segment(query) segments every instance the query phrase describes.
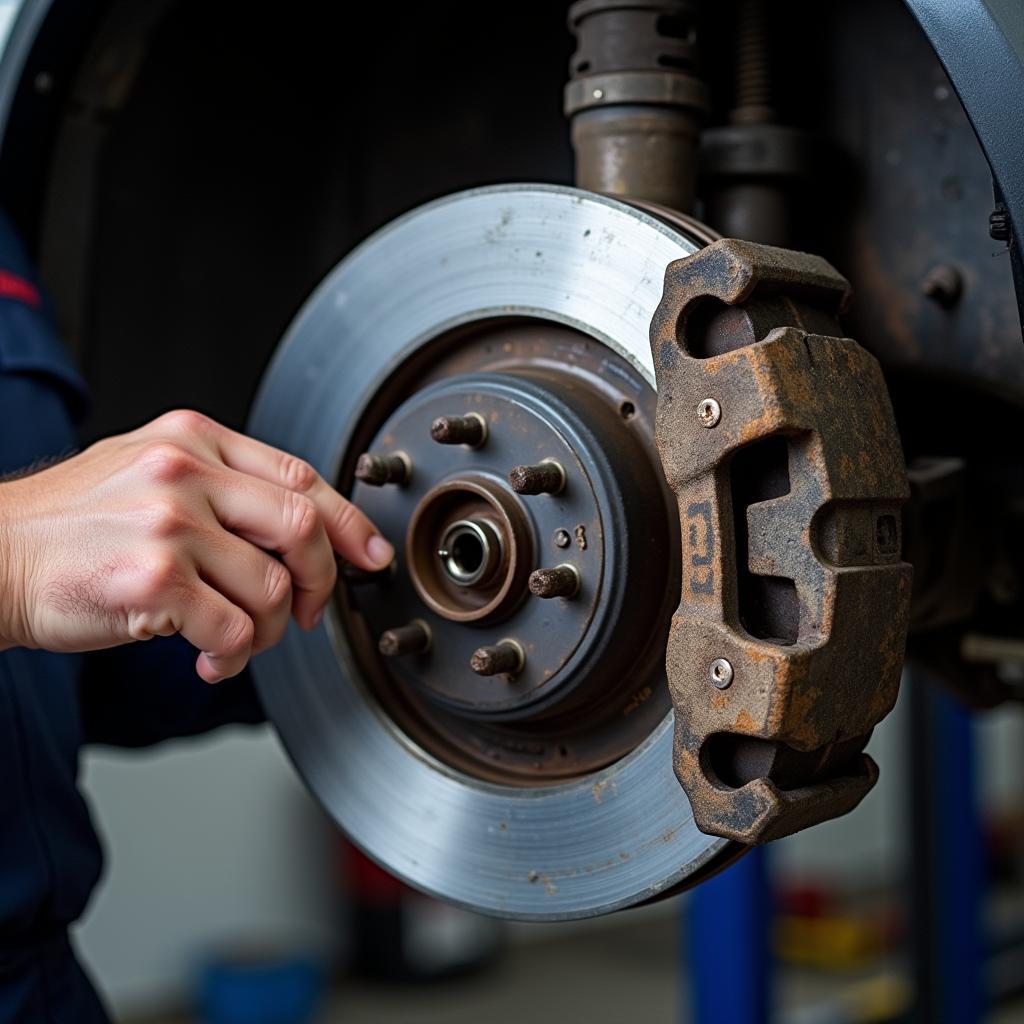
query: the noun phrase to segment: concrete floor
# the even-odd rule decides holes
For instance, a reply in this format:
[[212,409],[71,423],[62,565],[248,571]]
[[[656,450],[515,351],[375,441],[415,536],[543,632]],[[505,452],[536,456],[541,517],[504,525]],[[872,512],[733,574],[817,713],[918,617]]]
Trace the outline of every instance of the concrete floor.
[[[353,980],[344,980],[315,1024],[523,1024],[680,1024],[687,1020],[687,988],[679,982],[676,958],[676,921],[670,916],[628,918],[627,914],[616,927],[582,930],[547,941],[510,944],[491,966],[473,975],[426,985],[390,985]],[[882,981],[786,969],[780,973],[777,994],[781,1006],[776,1020],[790,1024],[836,1024],[847,1017],[835,1009],[836,1000],[845,993],[844,1002],[880,1006],[906,997],[906,989],[893,975]],[[1024,1024],[1024,1004],[1003,1007],[989,1018],[993,1024]],[[198,1024],[191,1018],[146,1022],[150,1024]]]
[[509,946],[493,965],[473,976],[423,987],[407,988],[346,982],[322,1024],[498,1024],[558,1024],[642,1021],[646,1024],[677,1024],[677,983],[672,967],[674,944],[670,922],[658,922],[659,927],[611,929],[580,933],[571,941],[541,942]]

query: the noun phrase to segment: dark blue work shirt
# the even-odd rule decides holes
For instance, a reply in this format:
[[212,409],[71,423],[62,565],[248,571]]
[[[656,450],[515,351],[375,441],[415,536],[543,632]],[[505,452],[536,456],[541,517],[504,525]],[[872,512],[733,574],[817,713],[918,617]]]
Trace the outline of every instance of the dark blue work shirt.
[[[0,1024],[102,1024],[109,1020],[67,941],[67,927],[81,915],[102,871],[102,850],[77,783],[79,751],[88,742],[141,747],[170,737],[199,733],[229,722],[258,722],[263,718],[248,675],[209,687],[194,672],[195,650],[175,636],[88,655],[66,655],[16,649],[0,653]],[[51,326],[29,264],[6,219],[0,213],[0,474],[6,474],[70,452],[76,444],[74,424],[86,405],[85,387]]]

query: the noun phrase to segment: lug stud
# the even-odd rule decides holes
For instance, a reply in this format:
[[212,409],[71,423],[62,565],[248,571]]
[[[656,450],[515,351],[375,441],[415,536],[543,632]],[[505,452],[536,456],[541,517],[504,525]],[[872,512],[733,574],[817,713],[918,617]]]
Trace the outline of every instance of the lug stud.
[[562,465],[553,459],[547,459],[536,465],[521,465],[514,468],[509,474],[508,480],[512,490],[521,495],[556,494],[565,488],[566,475]]
[[472,412],[464,416],[444,416],[436,418],[431,425],[431,437],[436,443],[454,445],[466,445],[475,449],[486,442],[488,431],[486,420],[478,413]]
[[572,598],[580,589],[580,578],[579,573],[575,566],[568,564],[563,564],[552,568],[544,568],[536,570],[530,575],[528,585],[532,594],[538,597],[546,599],[557,598]]
[[388,657],[425,653],[431,646],[432,636],[430,628],[423,620],[416,619],[406,625],[389,629],[382,633],[378,642],[378,648],[381,654]]
[[525,654],[521,645],[516,640],[504,639],[495,645],[482,647],[476,650],[472,656],[470,664],[473,671],[480,675],[489,676],[500,674],[516,675],[521,671],[525,662]]
[[403,485],[408,482],[411,472],[411,463],[406,453],[399,452],[387,455],[368,453],[360,454],[355,471],[355,477],[362,482],[374,486],[382,486],[386,484],[396,484]]

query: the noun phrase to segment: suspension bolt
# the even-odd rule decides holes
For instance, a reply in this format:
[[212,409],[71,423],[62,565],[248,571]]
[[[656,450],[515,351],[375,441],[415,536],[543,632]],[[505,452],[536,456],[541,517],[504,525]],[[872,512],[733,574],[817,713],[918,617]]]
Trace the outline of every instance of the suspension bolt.
[[378,650],[387,658],[411,654],[422,654],[430,649],[432,638],[430,627],[423,620],[415,619],[406,625],[389,629],[382,633],[378,642]]
[[487,440],[488,430],[486,420],[478,413],[472,412],[464,416],[444,416],[436,418],[431,425],[431,437],[436,443],[452,445],[464,445],[474,448],[480,447]]
[[570,564],[563,564],[552,568],[544,568],[536,570],[530,575],[528,585],[532,594],[543,599],[559,598],[572,598],[580,589],[580,576],[576,567]]
[[734,671],[730,662],[723,658],[718,658],[711,662],[709,669],[709,677],[710,681],[716,688],[724,690],[730,686],[733,681],[734,675]]
[[961,273],[955,266],[948,264],[941,264],[932,268],[922,281],[921,288],[922,293],[942,307],[948,309],[956,305],[960,298],[963,288],[963,281]]
[[508,480],[512,490],[521,495],[556,494],[565,489],[566,475],[560,463],[553,459],[546,459],[535,465],[521,465],[514,468],[509,474]]
[[396,484],[403,485],[408,482],[411,472],[411,461],[403,451],[388,455],[365,453],[359,456],[355,471],[355,477],[362,482],[374,486],[381,486],[387,484]]
[[571,543],[571,537],[568,531],[562,528],[556,530],[553,536],[553,542],[555,546],[561,549],[568,548]]
[[699,403],[697,410],[697,416],[702,426],[709,429],[715,427],[720,422],[722,413],[721,407],[718,401],[712,398],[706,398]]
[[479,675],[490,676],[501,674],[515,675],[521,671],[525,662],[525,654],[521,645],[516,640],[504,639],[495,645],[482,647],[476,650],[471,658],[470,664],[473,671]]

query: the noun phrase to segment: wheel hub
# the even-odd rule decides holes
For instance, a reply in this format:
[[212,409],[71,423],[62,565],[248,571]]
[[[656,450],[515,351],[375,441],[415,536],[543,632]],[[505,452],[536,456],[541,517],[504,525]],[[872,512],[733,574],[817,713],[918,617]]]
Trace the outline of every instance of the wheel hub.
[[[369,450],[376,459],[406,458],[409,469],[400,483],[357,482],[351,495],[388,537],[405,538],[392,576],[342,596],[343,616],[357,620],[364,638],[359,652],[384,707],[434,755],[479,777],[520,785],[578,776],[610,763],[638,746],[668,711],[661,650],[677,587],[677,557],[651,558],[651,552],[674,552],[678,530],[674,508],[652,458],[654,393],[633,366],[575,331],[529,319],[503,319],[434,342],[436,382],[402,400],[372,438]],[[430,641],[383,660],[371,641],[415,621],[423,623]],[[477,444],[438,443],[431,425],[475,419],[487,427]],[[504,644],[519,648],[510,671],[490,672],[488,662],[473,667],[478,650]],[[564,594],[546,598],[530,591],[534,573],[562,573]],[[569,360],[562,368],[549,365],[554,350]],[[385,390],[381,405],[395,401]]]

